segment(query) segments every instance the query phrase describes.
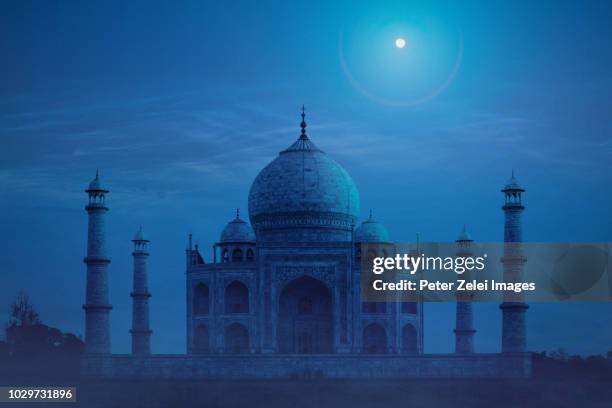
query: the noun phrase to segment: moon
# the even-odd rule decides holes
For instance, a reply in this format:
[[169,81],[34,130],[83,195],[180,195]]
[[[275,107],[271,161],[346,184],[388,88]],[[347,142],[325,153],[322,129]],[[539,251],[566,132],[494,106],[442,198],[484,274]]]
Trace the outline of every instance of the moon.
[[399,49],[403,49],[406,45],[406,40],[403,38],[400,37],[395,40],[395,47]]

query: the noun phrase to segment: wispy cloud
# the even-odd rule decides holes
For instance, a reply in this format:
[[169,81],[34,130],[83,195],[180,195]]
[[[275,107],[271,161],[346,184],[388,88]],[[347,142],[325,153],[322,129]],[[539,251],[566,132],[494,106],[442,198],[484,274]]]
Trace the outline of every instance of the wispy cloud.
[[[0,136],[4,148],[0,153],[0,188],[9,194],[37,194],[62,202],[67,199],[66,191],[80,191],[97,167],[101,169],[126,207],[138,207],[138,200],[187,200],[218,191],[220,186],[242,189],[245,193],[258,171],[299,134],[298,115],[285,116],[275,109],[266,109],[246,96],[238,103],[223,101],[216,103],[212,95],[198,91],[148,96],[115,99],[87,106],[69,105],[46,110],[15,112],[0,117]],[[508,167],[520,157],[526,162],[560,168],[568,166],[601,167],[605,161],[594,161],[589,153],[610,154],[609,142],[585,143],[580,153],[573,147],[572,138],[559,136],[552,144],[546,123],[528,117],[438,106],[441,111],[421,112],[428,120],[393,122],[393,126],[359,117],[350,120],[327,118],[308,124],[308,131],[317,145],[350,169],[365,169],[385,175],[406,171],[425,173],[449,172],[461,165],[465,176],[481,174],[484,169],[508,161]]]

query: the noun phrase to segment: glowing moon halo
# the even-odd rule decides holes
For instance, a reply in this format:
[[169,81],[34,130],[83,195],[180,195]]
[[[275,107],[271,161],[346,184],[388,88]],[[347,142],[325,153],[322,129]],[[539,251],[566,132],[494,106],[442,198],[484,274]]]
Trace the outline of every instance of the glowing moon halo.
[[383,105],[399,107],[413,107],[429,101],[445,91],[451,84],[454,80],[461,66],[463,55],[463,33],[459,30],[458,47],[454,65],[452,67],[447,78],[437,88],[433,89],[430,93],[411,100],[405,100],[389,99],[372,92],[361,84],[353,75],[346,61],[343,48],[344,37],[343,32],[339,32],[338,47],[338,51],[340,63],[345,76],[354,89],[363,95],[376,103]]
[[400,37],[395,40],[395,47],[399,49],[403,49],[406,45],[406,40],[403,38]]

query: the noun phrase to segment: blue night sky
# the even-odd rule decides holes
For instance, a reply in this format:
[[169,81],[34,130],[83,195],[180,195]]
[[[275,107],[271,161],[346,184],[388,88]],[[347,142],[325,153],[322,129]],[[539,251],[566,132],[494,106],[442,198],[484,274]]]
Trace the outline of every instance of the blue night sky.
[[[0,322],[6,319],[8,305],[19,289],[27,290],[46,323],[82,335],[85,277],[86,187],[98,167],[109,190],[108,237],[114,352],[128,352],[131,315],[131,239],[141,222],[151,243],[150,276],[154,352],[184,352],[185,343],[185,301],[184,250],[190,230],[202,247],[209,248],[239,207],[246,214],[248,188],[260,169],[299,135],[299,107],[306,103],[309,134],[314,142],[345,167],[359,186],[363,218],[371,207],[396,241],[411,241],[419,231],[424,240],[453,241],[465,222],[475,240],[502,240],[501,188],[513,168],[527,191],[523,233],[527,241],[612,241],[612,137],[612,6],[607,2],[368,2],[134,2],[14,2],[0,5],[0,271]],[[528,314],[530,350],[563,348],[576,353],[600,353],[612,349],[612,305],[600,304],[533,304]],[[454,304],[426,305],[426,352],[453,350]],[[477,350],[498,351],[500,346],[500,313],[495,303],[476,306]],[[396,36],[405,36],[408,45],[401,50],[392,47]]]

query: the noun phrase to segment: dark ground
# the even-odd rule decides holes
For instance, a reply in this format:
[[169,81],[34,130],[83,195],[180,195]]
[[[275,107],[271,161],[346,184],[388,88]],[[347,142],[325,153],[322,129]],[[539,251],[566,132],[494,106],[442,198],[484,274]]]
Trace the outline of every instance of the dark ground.
[[[536,358],[533,379],[518,381],[490,380],[486,381],[446,380],[332,380],[216,381],[205,380],[191,381],[128,381],[112,380],[96,381],[80,379],[76,373],[76,365],[67,360],[53,362],[53,367],[71,368],[60,375],[56,370],[54,374],[44,369],[31,370],[35,365],[20,365],[22,370],[6,370],[7,366],[0,367],[0,385],[61,385],[77,387],[78,404],[16,404],[17,407],[42,406],[102,407],[106,408],[119,407],[244,407],[289,408],[314,407],[318,408],[361,407],[451,407],[456,408],[477,407],[580,407],[612,407],[612,364],[602,358],[595,360],[562,360]],[[0,408],[8,405],[0,404]]]
[[398,381],[367,380],[351,381],[316,380],[303,382],[289,381],[258,381],[232,382],[222,381],[133,383],[119,382],[79,384],[79,406],[88,407],[262,407],[270,408],[301,407],[333,408],[348,407],[466,407],[607,407],[612,407],[612,388],[610,382],[600,381],[569,382],[561,380],[550,381],[542,380],[513,382],[505,381]]

